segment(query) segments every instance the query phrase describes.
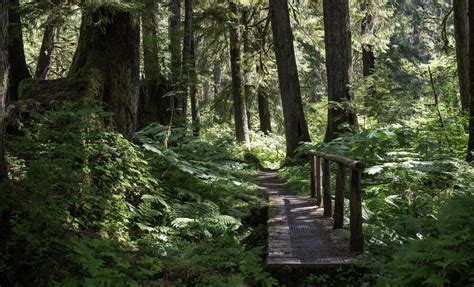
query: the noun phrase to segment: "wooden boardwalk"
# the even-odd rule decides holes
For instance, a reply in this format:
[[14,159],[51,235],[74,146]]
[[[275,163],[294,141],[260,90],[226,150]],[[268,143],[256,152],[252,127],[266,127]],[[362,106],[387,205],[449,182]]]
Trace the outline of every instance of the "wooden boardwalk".
[[295,195],[279,180],[276,172],[263,172],[258,177],[259,185],[269,198],[268,244],[267,265],[272,266],[307,267],[324,267],[350,264],[357,258],[356,254],[348,252],[349,239],[343,235],[341,230],[336,231],[332,230],[333,219],[323,217],[323,208],[318,207],[314,199]]

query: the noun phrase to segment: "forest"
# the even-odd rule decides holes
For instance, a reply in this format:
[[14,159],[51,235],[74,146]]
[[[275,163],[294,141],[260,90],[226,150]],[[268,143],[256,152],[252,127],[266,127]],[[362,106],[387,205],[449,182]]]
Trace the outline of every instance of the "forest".
[[[457,0],[0,0],[0,286],[461,286],[474,286],[474,1]],[[326,238],[340,237],[355,259],[346,264],[315,265],[299,263],[270,264],[275,252],[274,229],[283,223],[277,242],[282,249],[317,245],[313,233]],[[300,256],[330,252],[329,244],[322,250],[302,249]],[[322,221],[335,225],[320,231]],[[325,212],[316,220],[311,210]]]

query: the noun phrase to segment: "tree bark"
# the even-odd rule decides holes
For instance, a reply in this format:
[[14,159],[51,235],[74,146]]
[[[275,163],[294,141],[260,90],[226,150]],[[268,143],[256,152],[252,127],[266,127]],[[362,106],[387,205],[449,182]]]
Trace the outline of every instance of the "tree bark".
[[279,81],[280,92],[283,106],[284,120],[286,141],[287,157],[293,157],[296,149],[300,143],[304,141],[309,142],[310,138],[302,104],[298,73],[296,63],[293,40],[293,34],[291,28],[289,14],[288,4],[287,0],[270,0],[270,8],[274,48],[276,58]]
[[240,17],[240,10],[238,5],[232,2],[229,2],[231,12],[233,13],[233,22],[230,26],[230,53],[231,63],[232,85],[234,112],[236,138],[238,142],[243,142],[249,145],[250,143],[250,138],[249,134],[247,112],[244,87],[242,64],[241,41]]
[[208,104],[210,101],[210,85],[209,78],[206,77],[203,83],[203,98],[202,102],[205,104]]
[[470,96],[469,85],[469,30],[468,7],[468,0],[453,0],[453,7],[454,23],[456,44],[457,66],[460,91],[461,106],[463,111],[469,111],[469,100]]
[[51,68],[51,61],[54,50],[54,46],[59,32],[59,25],[55,21],[53,16],[49,16],[47,21],[44,32],[41,46],[38,58],[35,76],[36,79],[44,80],[48,80],[48,74]]
[[470,0],[468,6],[469,28],[469,73],[470,101],[469,124],[469,129],[468,150],[466,158],[468,162],[474,162],[474,2]]
[[214,64],[213,76],[214,86],[214,99],[218,99],[220,95],[221,91],[222,79],[222,69],[221,65],[219,61],[216,61]]
[[250,131],[252,127],[251,119],[252,93],[252,87],[248,81],[251,71],[250,67],[252,66],[249,58],[251,51],[250,33],[251,33],[249,25],[250,20],[249,9],[245,8],[242,12],[242,20],[244,28],[242,37],[243,39],[243,55],[244,61],[243,65],[244,77],[244,91],[246,102],[247,117],[248,121],[248,127]]
[[271,121],[271,117],[269,104],[267,96],[263,87],[261,86],[260,86],[257,91],[258,95],[258,106],[260,125],[260,129],[263,133],[268,135],[272,132]]
[[[108,123],[127,138],[131,138],[136,129],[139,92],[139,52],[140,32],[138,16],[109,4],[98,8],[83,17],[78,45],[70,73],[70,77],[85,79],[88,83],[90,92],[92,97],[103,102],[106,110],[113,113],[112,120]],[[102,25],[96,23],[103,23],[104,16],[108,21]]]
[[170,0],[170,11],[171,15],[169,21],[170,52],[171,54],[171,81],[172,89],[175,93],[174,100],[174,112],[178,121],[180,120],[182,106],[181,75],[182,71],[181,70],[182,61],[181,58],[182,54],[181,47],[181,39],[182,41],[181,32],[181,0]]
[[191,63],[190,72],[190,81],[189,81],[191,85],[190,90],[191,107],[191,111],[193,130],[193,136],[199,137],[201,132],[200,127],[200,120],[199,101],[197,95],[197,82],[196,59],[196,42],[194,38],[194,34],[192,30],[191,39],[191,52],[190,59]]
[[191,93],[192,88],[193,84],[191,83],[192,79],[193,67],[192,61],[193,35],[193,0],[185,0],[185,17],[184,30],[182,58],[183,60],[182,64],[183,78],[184,86],[183,84],[184,92],[182,98],[182,111],[181,111],[184,122],[186,122],[187,115],[188,97]]
[[22,28],[21,19],[17,9],[19,6],[19,0],[10,0],[9,13],[9,39],[8,50],[10,70],[9,71],[9,84],[8,89],[7,102],[10,103],[18,100],[18,89],[21,81],[32,77],[26,63],[24,48]]
[[[5,119],[7,99],[9,69],[8,46],[9,33],[8,29],[9,25],[9,16],[8,18],[9,10],[9,0],[0,0],[0,183],[4,182],[7,178],[5,158],[5,124],[4,126]],[[1,214],[0,216],[0,226],[1,224]]]
[[[374,74],[375,68],[375,58],[372,45],[368,44],[363,44],[362,47],[363,77],[368,77]],[[362,4],[362,10],[365,11],[365,15],[361,23],[361,29],[362,35],[369,35],[373,33],[373,18],[371,10],[372,8],[372,0],[365,0],[368,2]]]
[[[352,80],[352,58],[351,37],[349,7],[349,0],[323,0],[326,55],[326,62],[328,89],[329,108],[328,109],[328,123],[325,140],[328,142],[333,140],[345,132],[351,132],[356,130],[356,116],[351,106],[353,95],[350,87]],[[349,124],[349,129],[343,126]]]
[[169,85],[167,81],[161,74],[158,39],[158,26],[157,7],[154,1],[150,0],[145,2],[145,9],[142,13],[141,17],[142,21],[142,38],[145,80],[142,85],[142,98],[139,109],[143,113],[139,113],[140,121],[139,129],[152,122],[158,122],[163,125],[169,125],[172,118],[174,101],[172,97],[165,97],[165,93],[169,91]]

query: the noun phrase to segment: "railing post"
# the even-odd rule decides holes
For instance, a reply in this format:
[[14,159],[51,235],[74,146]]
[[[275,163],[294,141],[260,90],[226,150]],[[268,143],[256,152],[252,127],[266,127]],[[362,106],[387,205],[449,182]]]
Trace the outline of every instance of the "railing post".
[[363,240],[362,225],[362,218],[361,195],[361,170],[357,169],[353,169],[351,177],[350,206],[350,230],[351,234],[350,243],[350,250],[356,252],[362,253],[364,244]]
[[311,181],[311,198],[316,198],[316,183],[317,179],[316,178],[316,156],[311,154],[310,156],[311,158],[310,163],[311,167],[311,175],[310,173]]
[[321,206],[322,199],[321,188],[321,161],[319,156],[316,156],[316,204],[319,206]]
[[324,216],[329,217],[333,216],[332,215],[332,202],[330,186],[330,164],[329,160],[325,159],[324,158],[323,165],[323,181],[322,179],[323,187],[323,194]]
[[344,215],[344,200],[345,178],[345,168],[344,164],[340,163],[338,163],[337,176],[336,186],[335,203],[334,214],[333,219],[334,217],[333,229],[342,229],[343,227]]

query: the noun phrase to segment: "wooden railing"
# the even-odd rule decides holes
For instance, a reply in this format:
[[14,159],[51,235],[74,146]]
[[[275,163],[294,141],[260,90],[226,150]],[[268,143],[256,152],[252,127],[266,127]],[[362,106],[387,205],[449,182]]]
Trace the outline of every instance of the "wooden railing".
[[[363,253],[362,209],[361,204],[361,178],[364,167],[362,162],[353,160],[345,157],[314,151],[310,151],[311,165],[311,196],[316,199],[318,206],[321,206],[321,201],[323,204],[324,212],[324,216],[329,217],[333,216],[334,222],[333,229],[342,229],[344,220],[344,201],[345,179],[346,168],[350,169],[351,174],[350,181],[350,251]],[[336,189],[334,209],[334,216],[333,214],[330,178],[330,162],[334,162],[338,165],[337,170]],[[321,184],[322,186],[322,194],[321,191]]]

